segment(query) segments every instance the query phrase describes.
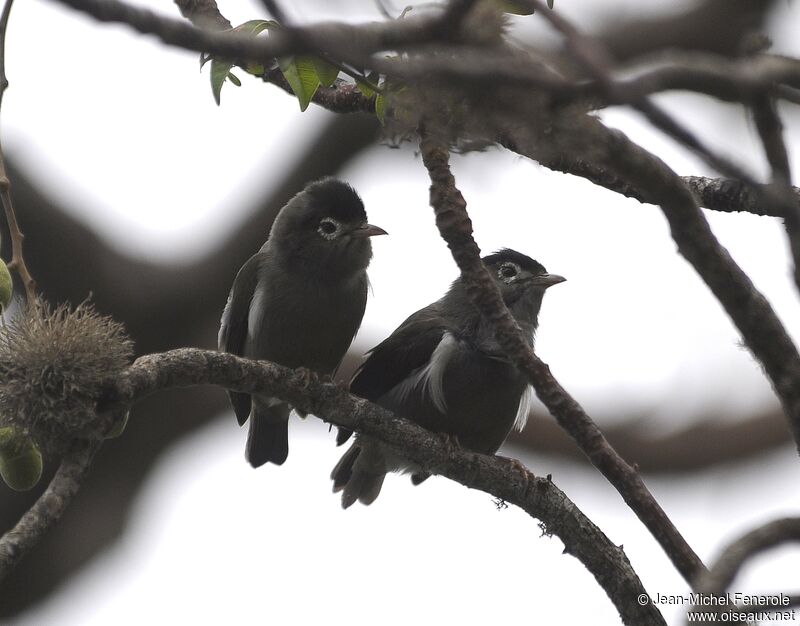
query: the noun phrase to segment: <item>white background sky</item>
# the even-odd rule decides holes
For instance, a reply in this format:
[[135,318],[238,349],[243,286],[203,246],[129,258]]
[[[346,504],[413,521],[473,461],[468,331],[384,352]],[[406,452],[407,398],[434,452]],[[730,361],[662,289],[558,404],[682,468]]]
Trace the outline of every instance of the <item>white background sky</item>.
[[[339,453],[318,421],[292,422],[291,455],[285,466],[252,471],[242,459],[244,435],[230,419],[205,428],[164,455],[134,507],[130,529],[123,542],[73,579],[47,603],[19,619],[20,624],[258,623],[305,624],[429,623],[432,615],[461,624],[618,623],[614,608],[576,559],[562,555],[558,539],[541,538],[536,523],[518,510],[496,511],[489,497],[436,478],[415,489],[404,479],[390,476],[376,505],[341,511],[326,478]],[[198,73],[197,55],[167,49],[122,27],[99,25],[52,2],[29,0],[15,5],[10,28],[7,70],[11,84],[3,105],[2,130],[5,149],[26,167],[39,183],[129,254],[182,262],[204,253],[246,217],[234,212],[271,180],[279,180],[328,113],[312,107],[302,115],[295,100],[242,74],[243,88],[225,85],[220,108],[212,101],[207,72]],[[676,251],[660,211],[500,151],[453,158],[455,176],[470,205],[479,244],[486,252],[505,245],[526,252],[569,280],[547,294],[536,348],[563,383],[600,422],[639,408],[654,413],[656,429],[668,430],[721,405],[733,418],[772,400],[768,386],[721,309]],[[392,234],[375,240],[375,257],[370,272],[374,290],[358,342],[368,348],[410,313],[439,296],[455,276],[455,265],[434,230],[424,168],[411,151],[374,147],[339,173],[362,193],[371,220]],[[682,480],[647,480],[657,498],[704,560],[737,534],[777,515],[798,514],[797,455],[787,449],[748,465],[710,471]],[[686,586],[620,498],[596,473],[540,456],[523,459],[536,474],[553,474],[554,481],[627,553],[651,593],[685,593]],[[795,337],[800,333],[800,315],[782,228],[774,219],[707,213],[715,232],[775,307]],[[714,145],[761,173],[765,170],[752,128],[739,110],[692,97],[673,95],[660,100]],[[625,110],[610,110],[601,117],[656,152],[681,174],[712,174],[707,168]],[[761,559],[735,585],[734,590],[770,592],[792,588],[798,553],[789,549],[774,559]],[[585,24],[626,9],[652,10],[662,3],[561,1],[556,8]],[[781,2],[769,27],[778,51],[799,55],[800,8]],[[221,2],[222,10],[236,24],[262,15],[257,2]],[[527,32],[546,33],[535,16],[521,22]],[[171,2],[141,3],[177,16]],[[298,18],[317,14],[300,2],[292,7]],[[793,141],[800,129],[791,117],[786,126]],[[331,2],[326,18],[346,10]]]

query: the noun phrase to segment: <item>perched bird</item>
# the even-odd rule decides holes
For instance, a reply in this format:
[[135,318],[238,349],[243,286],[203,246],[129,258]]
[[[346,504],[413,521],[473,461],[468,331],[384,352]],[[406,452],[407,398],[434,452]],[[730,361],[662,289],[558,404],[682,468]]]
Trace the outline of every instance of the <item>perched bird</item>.
[[[351,392],[376,403],[432,431],[453,437],[466,449],[488,454],[496,452],[514,426],[521,429],[527,417],[531,393],[527,380],[505,356],[491,328],[470,300],[464,282],[459,277],[442,298],[410,316],[384,341],[372,349],[351,382]],[[410,472],[415,486],[430,476],[373,438],[356,434],[355,441],[331,472],[334,492],[343,491],[342,504],[345,509],[358,500],[368,505],[378,497],[387,472],[402,470]],[[564,281],[563,277],[547,273],[543,266],[529,257],[510,249],[504,249],[481,259],[499,286],[505,303],[532,345],[544,292],[548,287]],[[342,428],[336,442],[342,444],[352,433]]]
[[[371,236],[386,234],[384,230],[368,223],[362,200],[348,184],[331,177],[310,184],[287,203],[277,215],[265,245],[239,269],[222,316],[219,340],[219,350],[250,358],[270,360],[293,368],[302,366],[324,376],[334,373],[360,326],[365,309],[368,287],[367,268],[372,256]],[[254,468],[268,462],[281,465],[288,456],[288,418],[292,407],[275,398],[228,392],[240,426],[250,417],[245,457]]]

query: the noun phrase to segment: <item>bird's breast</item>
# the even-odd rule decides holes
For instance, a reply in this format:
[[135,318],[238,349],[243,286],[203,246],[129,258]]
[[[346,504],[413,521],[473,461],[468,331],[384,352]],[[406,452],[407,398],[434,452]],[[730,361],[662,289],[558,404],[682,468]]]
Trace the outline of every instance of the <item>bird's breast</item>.
[[521,411],[527,412],[527,382],[509,362],[495,358],[471,347],[446,332],[428,363],[414,372],[382,398],[379,403],[433,431],[456,435],[463,446],[476,451],[492,453],[497,450],[515,424]]
[[275,361],[289,367],[306,367],[322,374],[331,374],[343,357],[360,325],[366,302],[366,285],[324,285],[285,280],[268,275],[258,287],[251,302],[248,326],[247,356]]

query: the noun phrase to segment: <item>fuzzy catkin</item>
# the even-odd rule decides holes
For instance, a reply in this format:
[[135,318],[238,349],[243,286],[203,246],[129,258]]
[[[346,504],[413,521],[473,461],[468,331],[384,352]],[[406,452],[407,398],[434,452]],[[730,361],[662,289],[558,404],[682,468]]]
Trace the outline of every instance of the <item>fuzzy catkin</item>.
[[129,364],[133,354],[133,343],[126,334],[123,325],[98,313],[90,303],[83,303],[72,310],[67,304],[54,307],[38,300],[12,320],[0,325],[0,425],[11,425],[28,434],[46,451],[58,450],[78,435],[88,437],[99,435],[95,407],[104,383]]

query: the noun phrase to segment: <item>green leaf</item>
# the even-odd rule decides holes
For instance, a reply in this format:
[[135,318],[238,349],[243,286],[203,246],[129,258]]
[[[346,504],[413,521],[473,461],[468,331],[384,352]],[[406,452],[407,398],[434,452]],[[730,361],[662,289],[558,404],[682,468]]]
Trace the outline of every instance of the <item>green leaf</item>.
[[[212,92],[216,103],[220,106],[222,86],[227,79],[237,86],[242,86],[239,78],[230,72],[233,63],[225,59],[216,58],[206,53],[201,53],[200,64],[201,69],[210,59],[211,63],[211,80]],[[250,35],[254,37],[265,30],[277,27],[278,23],[271,20],[250,20],[229,30]],[[256,75],[262,75],[265,71],[263,66],[259,64],[250,64],[245,69],[250,73]]]
[[224,83],[229,74],[233,64],[226,60],[221,60],[214,58],[211,62],[211,71],[210,76],[211,80],[212,92],[217,105],[220,105],[221,90]]
[[381,125],[385,125],[385,118],[386,98],[384,94],[378,94],[375,101],[375,112],[377,117],[381,124]]
[[36,485],[41,477],[43,464],[41,453],[35,443],[24,433],[12,427],[5,427],[0,430],[0,476],[7,485],[16,491],[27,491]]
[[302,111],[306,110],[313,97],[320,85],[320,81],[314,66],[313,58],[308,56],[296,56],[292,57],[286,57],[279,59],[279,66],[284,76],[298,99]]
[[321,84],[326,87],[329,87],[334,84],[339,74],[339,70],[327,61],[321,58],[315,57],[311,57],[316,73]]
[[250,20],[233,28],[232,30],[246,33],[254,36],[257,35],[265,30],[278,27],[278,23],[273,20]]

